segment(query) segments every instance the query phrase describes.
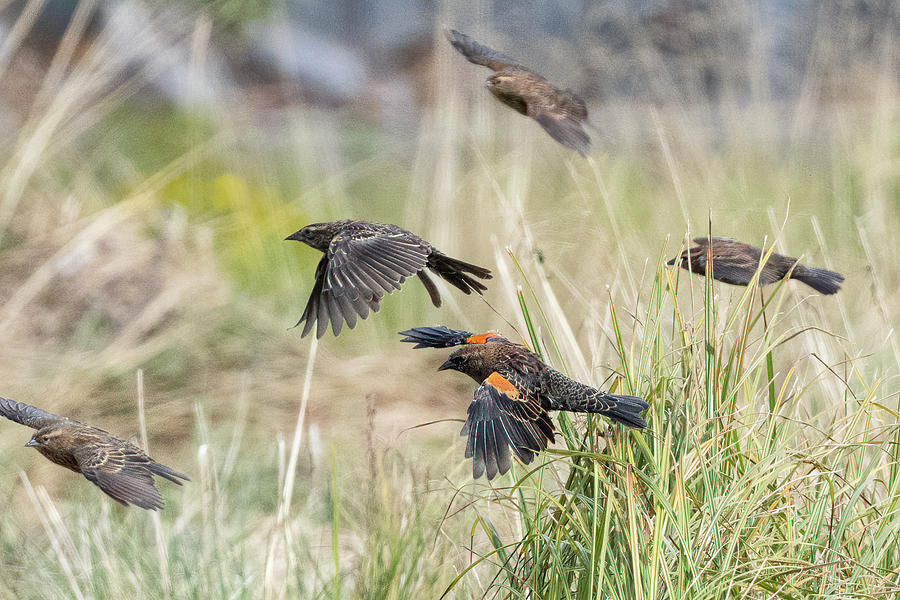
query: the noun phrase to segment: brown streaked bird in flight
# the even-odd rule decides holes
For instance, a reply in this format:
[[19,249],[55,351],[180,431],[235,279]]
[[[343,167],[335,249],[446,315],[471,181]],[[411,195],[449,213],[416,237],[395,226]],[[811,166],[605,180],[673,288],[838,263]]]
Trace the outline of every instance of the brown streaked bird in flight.
[[17,423],[37,429],[25,447],[33,447],[50,461],[81,474],[114,500],[126,506],[130,504],[149,510],[157,510],[163,507],[162,497],[155,485],[153,476],[157,475],[179,485],[184,481],[189,481],[188,477],[156,462],[135,445],[114,436],[103,430],[85,425],[75,420],[55,415],[28,404],[0,398],[0,415]]
[[[694,247],[684,250],[680,256],[670,260],[667,264],[672,265],[678,264],[685,269],[701,275],[705,275],[708,261],[712,259],[712,277],[717,280],[734,285],[747,286],[758,269],[763,255],[762,249],[728,238],[720,237],[698,237],[693,239]],[[838,292],[845,277],[828,269],[809,268],[799,264],[798,259],[777,254],[773,252],[762,267],[758,280],[760,285],[767,285],[788,277],[802,282],[823,294],[830,295]]]
[[317,322],[317,338],[321,338],[327,330],[330,319],[334,336],[340,334],[344,320],[350,329],[355,328],[357,315],[365,320],[370,312],[377,312],[382,295],[399,289],[407,277],[416,275],[425,287],[435,307],[441,307],[440,294],[425,270],[426,267],[466,294],[476,293],[481,294],[488,288],[473,277],[489,280],[492,276],[490,270],[449,257],[418,236],[395,225],[353,220],[310,224],[289,236],[285,240],[300,241],[324,253],[316,269],[314,286],[302,316],[296,326],[306,322],[301,337],[306,336]]
[[582,124],[588,117],[585,102],[569,90],[561,90],[548,82],[545,78],[501,53],[478,43],[468,36],[452,29],[444,30],[450,42],[469,62],[487,67],[496,72],[487,79],[487,88],[499,101],[520,113],[536,120],[553,139],[584,156],[589,152],[591,143],[589,135],[584,131]]
[[554,426],[548,411],[553,410],[600,414],[629,427],[644,429],[647,425],[641,414],[649,405],[640,397],[609,394],[571,379],[543,363],[539,357],[524,346],[510,341],[492,331],[478,335],[441,326],[415,328],[401,333],[404,342],[415,343],[415,348],[442,348],[460,346],[437,370],[453,369],[468,375],[480,384],[467,411],[468,416],[460,434],[467,437],[465,458],[473,458],[473,477],[477,478],[484,474],[490,479],[511,469],[510,449],[523,464],[529,464],[536,453],[545,449],[554,439]]

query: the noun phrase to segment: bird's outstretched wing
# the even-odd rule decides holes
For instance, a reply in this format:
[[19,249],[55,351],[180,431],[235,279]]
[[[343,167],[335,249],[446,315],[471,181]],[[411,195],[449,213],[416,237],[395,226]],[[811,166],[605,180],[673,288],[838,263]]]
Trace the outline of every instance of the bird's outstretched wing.
[[367,230],[344,231],[333,238],[327,253],[328,260],[324,288],[337,296],[355,297],[363,290],[379,293],[389,293],[400,287],[407,277],[414,275],[425,267],[431,248],[420,239],[406,232]]
[[470,37],[455,30],[451,29],[446,29],[445,33],[452,46],[470,62],[479,65],[485,66],[495,71],[498,71],[511,66],[522,67],[516,61],[501,53],[477,42]]
[[36,407],[4,398],[0,398],[0,415],[17,423],[36,429],[40,429],[59,420],[60,417]]
[[400,335],[406,336],[400,341],[416,344],[413,349],[428,348],[444,348],[467,344],[482,344],[492,341],[506,341],[499,333],[492,331],[480,334],[474,334],[470,332],[461,330],[452,330],[445,326],[437,327],[421,327],[399,332]]
[[330,319],[335,336],[339,333],[345,319],[351,329],[355,327],[357,314],[364,319],[368,317],[370,311],[377,312],[379,308],[379,302],[384,293],[367,290],[358,290],[356,296],[336,296],[329,290],[325,289],[326,275],[328,267],[328,255],[322,257],[316,269],[314,286],[302,315],[296,326],[306,322],[301,337],[306,336],[317,323],[317,338],[321,338],[327,330]]
[[526,97],[527,105],[527,114],[538,122],[551,137],[566,147],[576,151],[583,156],[587,156],[591,146],[591,140],[581,123],[587,119],[587,111],[584,101],[568,91],[559,91],[538,93],[538,89],[532,96]]
[[125,506],[132,504],[144,509],[157,510],[163,507],[162,498],[154,483],[153,474],[160,475],[180,485],[179,479],[187,480],[187,477],[155,462],[137,448],[129,444],[116,445],[109,443],[85,444],[73,452],[84,476],[112,498]]
[[467,437],[465,458],[473,458],[473,479],[485,474],[489,480],[498,474],[505,474],[510,468],[510,448],[524,465],[533,461],[534,454],[546,448],[549,441],[553,441],[553,423],[536,395],[525,392],[498,372],[493,372],[476,390],[474,400],[469,406],[467,419],[460,434]]
[[345,320],[351,329],[355,327],[357,315],[364,319],[372,312],[377,312],[383,295],[401,287],[406,278],[420,272],[426,265],[431,248],[420,239],[406,232],[367,229],[342,232],[333,238],[325,255],[317,267],[315,284],[304,312],[298,324],[306,322],[302,336],[308,335],[314,323],[318,323],[316,336],[320,339],[325,333],[330,319],[334,335],[338,335]]

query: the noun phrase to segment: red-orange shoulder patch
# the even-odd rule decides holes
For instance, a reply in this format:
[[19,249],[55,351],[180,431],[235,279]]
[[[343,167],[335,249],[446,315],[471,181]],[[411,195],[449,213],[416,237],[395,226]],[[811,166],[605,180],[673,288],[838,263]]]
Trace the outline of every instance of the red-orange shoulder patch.
[[499,337],[498,333],[494,331],[490,331],[482,334],[474,334],[470,336],[466,339],[466,343],[471,344],[482,344],[486,343],[488,338],[495,337]]
[[485,381],[485,382],[492,386],[500,392],[511,398],[519,398],[519,391],[511,382],[497,372],[492,372]]

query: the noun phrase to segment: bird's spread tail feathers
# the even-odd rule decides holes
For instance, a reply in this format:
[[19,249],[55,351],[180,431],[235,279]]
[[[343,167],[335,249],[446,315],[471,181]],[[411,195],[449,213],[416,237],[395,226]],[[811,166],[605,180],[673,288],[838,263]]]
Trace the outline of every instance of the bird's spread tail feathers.
[[467,344],[483,344],[489,341],[504,339],[497,332],[491,331],[480,334],[474,334],[470,332],[461,330],[452,330],[445,326],[437,327],[421,327],[399,332],[400,335],[406,336],[400,341],[417,344],[413,348],[444,348]]
[[411,343],[415,343],[414,349],[427,348],[443,348],[461,345],[467,343],[467,339],[473,335],[472,333],[460,330],[452,330],[443,325],[438,327],[426,327],[414,328],[406,331],[398,332],[402,335],[407,336],[400,341]]
[[791,278],[802,282],[819,292],[826,295],[835,294],[840,290],[844,277],[838,273],[829,270],[817,268],[807,268],[798,265],[791,274]]
[[647,423],[640,414],[648,408],[648,404],[642,399],[634,396],[606,394],[600,393],[604,395],[607,402],[612,401],[612,406],[606,410],[599,412],[613,420],[634,428],[643,429],[647,427]]
[[474,292],[481,294],[488,288],[469,274],[481,279],[491,279],[492,275],[490,270],[450,257],[439,252],[435,252],[429,257],[428,266],[449,283],[467,294]]

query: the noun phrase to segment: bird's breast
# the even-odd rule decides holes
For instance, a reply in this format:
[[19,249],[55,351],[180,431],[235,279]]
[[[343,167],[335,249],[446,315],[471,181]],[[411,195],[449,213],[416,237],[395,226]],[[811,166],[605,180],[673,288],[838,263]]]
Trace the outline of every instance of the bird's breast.
[[69,452],[65,452],[52,449],[48,449],[43,447],[37,447],[38,452],[45,456],[48,460],[73,471],[79,473],[81,472],[80,466],[74,456]]
[[522,114],[527,114],[527,103],[521,96],[511,93],[502,91],[495,88],[491,88],[492,94],[501,102]]

